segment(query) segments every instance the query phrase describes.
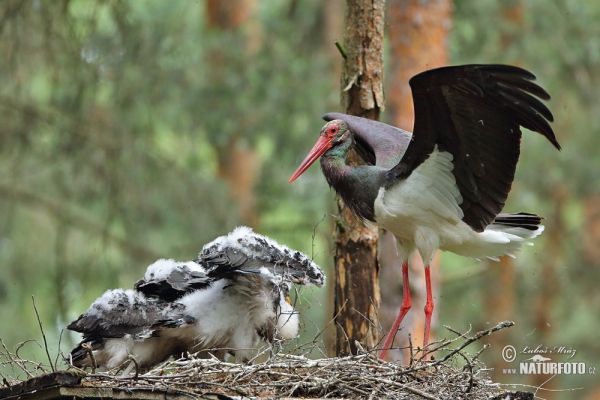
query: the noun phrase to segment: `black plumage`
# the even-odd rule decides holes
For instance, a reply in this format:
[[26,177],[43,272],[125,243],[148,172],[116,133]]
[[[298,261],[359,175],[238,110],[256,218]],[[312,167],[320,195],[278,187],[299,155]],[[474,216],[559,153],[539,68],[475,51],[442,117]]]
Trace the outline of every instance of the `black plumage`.
[[452,154],[454,167],[452,171],[463,199],[459,205],[464,212],[463,221],[478,232],[483,231],[502,209],[510,191],[520,153],[521,126],[544,135],[559,151],[560,147],[548,122],[553,120],[552,114],[546,106],[533,96],[549,101],[550,97],[546,91],[531,81],[535,79],[534,75],[521,68],[503,65],[469,65],[434,69],[416,75],[410,81],[415,111],[414,137],[400,163],[390,171],[390,180],[406,179],[429,155],[437,144],[440,151],[446,151]]

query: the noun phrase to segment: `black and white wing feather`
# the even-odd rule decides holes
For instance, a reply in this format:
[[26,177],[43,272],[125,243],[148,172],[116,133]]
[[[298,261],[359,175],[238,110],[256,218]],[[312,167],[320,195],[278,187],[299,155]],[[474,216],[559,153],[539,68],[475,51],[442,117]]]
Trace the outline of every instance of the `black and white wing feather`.
[[83,368],[97,366],[103,369],[111,369],[126,363],[130,354],[135,357],[141,368],[147,368],[173,355],[180,354],[184,351],[186,345],[178,340],[180,328],[184,330],[195,323],[195,319],[187,313],[185,305],[180,303],[167,303],[158,298],[148,298],[141,293],[131,290],[115,289],[106,292],[92,304],[86,312],[66,328],[83,334],[83,339],[70,353],[73,365]]
[[253,232],[251,228],[241,226],[229,234],[218,238],[209,244],[205,245],[196,261],[206,269],[207,276],[214,279],[234,276],[241,273],[252,273],[270,276],[275,281],[286,281],[301,285],[313,285],[321,286],[325,284],[326,278],[321,268],[305,255],[278,243],[271,239]]
[[157,261],[148,267],[143,279],[139,280],[134,286],[135,290],[144,294],[149,297],[156,297],[168,302],[173,302],[190,292],[200,289],[204,289],[211,285],[212,279],[207,277],[205,269],[201,265],[194,261],[186,262],[177,262],[171,259],[162,259]]
[[132,290],[115,289],[107,291],[90,306],[88,310],[77,319],[68,325],[67,329],[82,333],[85,341],[95,337],[110,338],[121,338],[128,334],[135,340],[145,339],[156,335],[162,321],[184,318],[184,306],[177,303],[167,303],[157,298],[149,298]]

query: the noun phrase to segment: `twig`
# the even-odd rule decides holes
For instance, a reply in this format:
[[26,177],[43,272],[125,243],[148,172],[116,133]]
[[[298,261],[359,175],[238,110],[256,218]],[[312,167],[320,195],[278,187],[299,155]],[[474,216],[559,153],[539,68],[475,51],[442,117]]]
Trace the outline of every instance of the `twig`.
[[20,349],[24,347],[25,344],[32,342],[36,343],[41,349],[41,345],[39,345],[39,342],[35,339],[31,339],[18,343],[15,347],[15,354],[16,358],[21,358],[19,354],[18,353]]
[[345,49],[343,47],[339,42],[340,41],[335,40],[335,45],[344,59],[347,59],[347,53]]
[[[464,370],[468,368],[469,372],[469,382],[468,386],[465,391],[465,393],[470,393],[473,387],[474,378],[473,369],[473,365],[471,361],[460,352],[457,354],[460,354],[466,361],[466,363],[462,370]],[[482,350],[488,347],[484,346]],[[476,354],[480,354],[481,350],[480,351]],[[472,358],[475,359],[475,357]]]
[[396,386],[417,395],[429,400],[440,400],[439,398],[434,396],[415,388],[411,387],[407,385],[402,385],[390,380],[381,380],[381,382],[389,385]]
[[135,374],[133,378],[135,380],[137,380],[139,376],[139,373],[140,367],[138,362],[134,356],[130,354],[129,356],[128,354],[128,359],[130,359],[133,363],[135,366]]
[[[507,386],[513,388],[518,386],[530,389],[535,389],[537,395],[537,391],[541,390],[549,392],[560,392],[579,391],[584,389],[584,387],[571,388],[563,389],[554,389],[544,388],[540,386],[530,385],[524,384],[513,383],[509,384],[498,384],[502,386]],[[548,379],[544,382],[543,381],[542,385],[546,383],[551,379],[552,379],[557,375],[553,375]]]
[[375,387],[374,387],[369,396],[368,400],[370,400],[374,399],[376,394],[380,391],[383,385],[383,383],[379,385]]
[[316,234],[316,230],[319,224],[325,220],[327,216],[327,214],[324,214],[321,220],[320,220],[313,226],[312,231],[311,250],[311,258],[313,261],[315,257],[314,250],[314,245]]
[[444,326],[446,329],[458,335],[459,338],[464,337],[466,337],[467,333],[468,335],[472,329],[472,325],[470,324],[469,323],[469,328],[467,331],[467,332],[462,333],[456,330],[449,326],[445,325]]
[[344,303],[340,308],[337,313],[326,325],[323,329],[319,331],[315,337],[313,338],[312,342],[315,343],[317,338],[322,335],[325,330],[334,322],[344,309],[347,304],[348,300],[347,298],[346,301]]
[[412,341],[412,337],[411,333],[408,333],[408,338],[410,354],[410,359],[409,366],[415,365],[414,364],[414,360],[415,362],[414,356],[413,345]]
[[97,367],[97,363],[95,357],[93,353],[93,349],[86,343],[81,343],[81,346],[85,351],[90,358],[92,366],[92,374],[96,373],[95,372]]
[[2,346],[5,352],[6,356],[9,360],[9,361],[13,361],[13,358],[8,349],[2,338],[0,336],[0,343]]
[[[463,344],[453,351],[448,354],[444,357],[432,363],[415,368],[415,370],[425,369],[425,368],[443,363],[452,357],[461,350],[481,338],[499,330],[513,326],[515,322],[509,321],[505,321],[489,329],[479,332],[472,337],[467,338]],[[444,347],[449,343],[456,341],[458,338],[443,343],[442,345],[428,352],[429,353],[440,349]],[[421,361],[426,354],[420,357],[419,361]]]
[[55,359],[54,364],[56,367],[58,364],[58,362],[59,356],[63,355],[62,356],[63,360],[65,359],[64,355],[61,350],[61,346],[62,338],[64,331],[64,329],[61,329],[59,337],[58,345],[58,349],[57,354]]
[[487,349],[491,347],[492,346],[488,343],[487,343],[471,358],[470,362],[472,363],[476,360],[477,360],[480,355]]
[[[3,340],[0,337],[0,342],[6,353],[6,355],[9,361],[9,365],[10,365],[13,371],[13,373],[17,373],[16,372],[14,368],[14,365],[16,365],[23,370],[28,377],[32,377],[33,375],[28,371],[26,367],[18,356],[15,357],[11,354]],[[22,343],[26,343],[27,341],[26,342],[22,342]]]
[[33,305],[37,318],[43,338],[45,351],[51,368],[52,372],[55,372],[55,368],[52,362],[52,361],[48,348],[48,346],[45,334],[43,328],[42,324],[36,305],[34,296],[32,294],[32,299]]

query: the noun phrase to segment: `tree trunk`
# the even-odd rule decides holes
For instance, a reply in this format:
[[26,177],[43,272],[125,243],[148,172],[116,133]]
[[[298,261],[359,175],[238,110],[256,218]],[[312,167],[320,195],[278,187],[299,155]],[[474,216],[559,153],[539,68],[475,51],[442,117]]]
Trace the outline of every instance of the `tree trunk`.
[[414,124],[414,112],[411,93],[408,81],[414,75],[425,70],[448,65],[448,56],[447,41],[452,22],[452,5],[451,0],[431,0],[426,2],[418,0],[390,0],[388,8],[388,33],[390,44],[389,80],[388,105],[388,118],[393,124],[411,132]]
[[[535,328],[539,343],[551,343],[553,330],[557,325],[552,317],[552,311],[556,308],[556,304],[560,297],[560,291],[559,278],[557,272],[558,266],[562,264],[564,259],[564,232],[568,231],[564,217],[565,209],[569,199],[569,190],[564,184],[553,188],[552,192],[548,195],[552,200],[554,206],[551,214],[545,224],[547,228],[545,233],[547,237],[546,247],[547,255],[542,265],[538,295],[535,306]],[[555,398],[555,394],[550,390],[557,389],[557,382],[552,380],[548,381],[548,376],[533,373],[530,377],[530,385],[541,386],[550,391],[543,396],[548,400]]]
[[[485,293],[485,312],[489,317],[489,321],[501,321],[514,319],[515,300],[517,296],[516,275],[514,258],[506,256],[502,256],[499,263],[490,260],[484,261],[489,265],[485,274],[485,285],[484,289]],[[518,2],[509,4],[502,14],[503,20],[517,27],[522,25],[524,14],[524,6]],[[497,379],[501,379],[500,368],[504,361],[502,359],[501,354],[491,354],[487,356],[492,359],[492,363],[499,366],[493,370]],[[506,338],[501,335],[492,335],[487,342],[494,348],[501,348],[505,344]],[[511,35],[505,32],[501,36],[500,41],[503,48],[508,49],[517,38],[511,31]],[[515,60],[514,64],[519,64]]]
[[[227,144],[217,148],[218,158],[218,176],[228,182],[231,196],[235,199],[242,224],[257,228],[258,220],[255,205],[254,187],[261,170],[261,159],[255,148],[248,144],[238,136],[230,137]],[[243,34],[240,28],[249,24],[256,4],[255,0],[208,0],[206,4],[207,22],[209,28],[234,31],[239,30],[239,36]],[[258,35],[258,29],[256,25],[252,25],[243,38],[247,52],[252,54],[259,45]],[[219,53],[210,58],[215,64],[211,69],[219,72],[222,68],[221,63],[227,63]]]
[[600,193],[593,193],[587,195],[584,199],[584,213],[583,224],[584,232],[582,240],[583,242],[583,256],[587,264],[592,265],[596,264],[600,258],[600,246],[597,245],[600,243]]
[[[414,124],[414,112],[411,92],[408,82],[411,77],[422,71],[448,64],[448,53],[446,45],[451,22],[451,0],[437,0],[425,2],[417,0],[391,0],[389,4],[387,21],[390,44],[388,107],[388,119],[391,124],[411,132]],[[383,299],[380,315],[381,324],[385,333],[390,329],[399,311],[402,300],[400,265],[395,252],[394,239],[385,237],[380,248],[381,274],[381,294]],[[414,345],[422,344],[425,320],[423,309],[426,299],[426,293],[423,263],[419,255],[415,254],[410,264],[412,309],[403,322],[404,331],[412,333]],[[434,301],[439,291],[439,278],[438,257],[436,256],[430,265]],[[407,359],[408,352],[388,351],[385,357],[389,360]],[[393,347],[408,347],[408,334],[396,335]],[[436,306],[432,320],[432,337],[436,321]],[[384,236],[392,235],[388,232],[382,232]]]
[[[484,283],[481,288],[483,295],[483,309],[485,310],[486,320],[491,323],[515,319],[515,302],[517,295],[517,285],[514,259],[508,256],[501,256],[499,262],[488,260],[484,261],[487,265],[483,279]],[[503,359],[500,351],[486,353],[486,361],[495,366],[491,375],[500,382],[505,376],[502,372],[502,367],[507,365]],[[506,344],[511,332],[501,335],[490,335],[486,342],[494,349],[502,349]],[[480,324],[477,326],[481,327],[484,325]]]
[[[377,250],[378,229],[372,227],[367,227],[355,218],[342,202],[338,199],[339,215],[336,225],[335,242],[335,290],[334,313],[336,329],[335,352],[339,356],[357,353],[356,341],[369,350],[377,345],[380,335],[377,314],[379,303]],[[383,102],[383,52],[384,0],[347,0],[346,6],[344,47],[348,56],[344,60],[342,76],[342,100],[346,113],[371,119],[378,120]],[[360,162],[360,158],[353,150],[348,158],[348,164],[355,165]]]

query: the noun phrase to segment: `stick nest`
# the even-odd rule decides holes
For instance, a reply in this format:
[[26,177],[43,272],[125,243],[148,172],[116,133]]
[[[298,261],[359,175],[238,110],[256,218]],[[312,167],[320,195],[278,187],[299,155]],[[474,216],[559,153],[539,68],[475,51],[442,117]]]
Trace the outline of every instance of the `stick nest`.
[[[145,373],[134,370],[131,375],[125,376],[112,373],[89,373],[79,370],[82,376],[80,386],[120,389],[127,391],[140,390],[160,391],[197,398],[336,398],[434,399],[488,399],[508,393],[488,378],[485,366],[477,359],[486,346],[473,355],[462,351],[466,346],[493,332],[513,325],[513,322],[504,322],[494,327],[469,336],[449,328],[457,337],[432,343],[424,355],[420,349],[416,352],[411,348],[410,365],[404,366],[398,363],[379,360],[373,353],[362,350],[359,355],[313,360],[302,355],[280,354],[272,355],[267,362],[252,364],[234,364],[215,359],[202,359],[192,356],[185,360],[168,361]],[[441,358],[423,361],[428,354],[436,355]]]

